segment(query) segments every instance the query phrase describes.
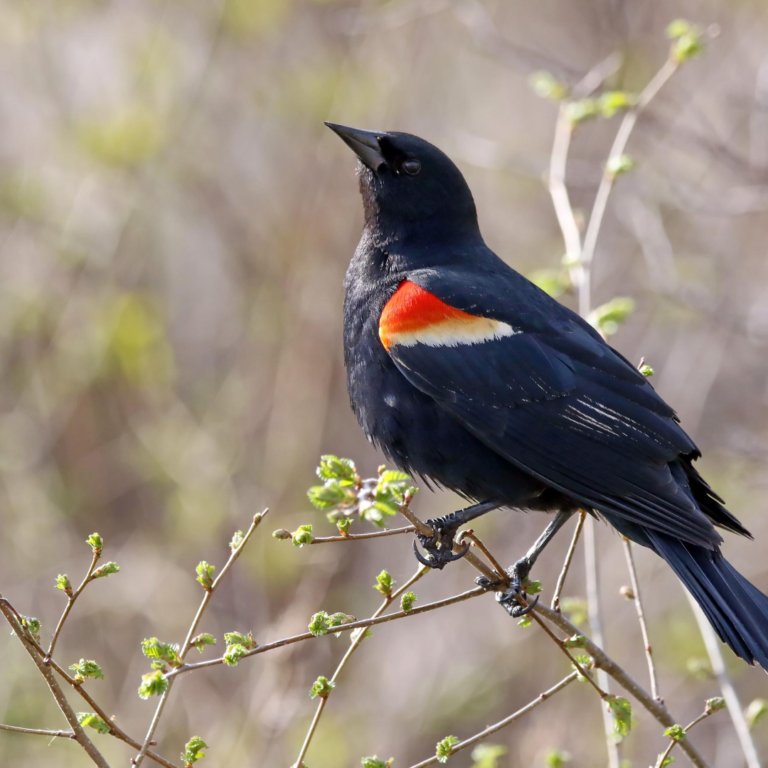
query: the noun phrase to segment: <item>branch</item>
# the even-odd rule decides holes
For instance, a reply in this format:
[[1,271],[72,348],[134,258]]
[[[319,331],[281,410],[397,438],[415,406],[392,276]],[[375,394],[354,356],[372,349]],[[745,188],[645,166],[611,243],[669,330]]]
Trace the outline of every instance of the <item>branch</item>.
[[[566,687],[578,678],[578,672],[573,672],[554,686],[541,694],[535,699],[525,706],[511,715],[472,737],[461,742],[451,749],[451,756],[479,742],[517,720]],[[425,768],[440,761],[436,755],[411,767],[412,768]]]
[[[269,510],[265,509],[264,511],[255,515],[248,530],[237,548],[233,550],[229,558],[219,574],[206,592],[188,631],[184,642],[179,653],[179,658],[183,661],[191,646],[191,642],[204,613],[216,589],[237,559],[254,532]],[[139,752],[132,763],[136,766],[140,766],[146,755],[173,686],[174,681],[170,680],[169,685],[163,694],[157,707],[144,741]]]
[[316,537],[310,542],[312,545],[317,544],[378,538],[383,537],[406,533],[411,533],[417,531],[414,525],[397,528],[384,530],[375,532],[322,537]]
[[0,610],[24,646],[28,654],[35,664],[48,685],[56,703],[72,729],[73,737],[88,755],[93,763],[101,768],[109,768],[108,764],[97,748],[93,744],[78,721],[77,717],[52,673],[50,665],[45,663],[30,640],[25,630],[17,620],[15,611],[5,599],[0,594]]
[[47,736],[52,738],[59,737],[63,737],[75,740],[75,735],[73,731],[61,731],[34,729],[8,725],[4,724],[0,724],[0,730],[26,734]]
[[645,619],[641,598],[639,583],[632,550],[632,545],[626,537],[622,537],[626,557],[628,566],[633,594],[633,598],[636,608],[645,650],[646,657],[648,665],[651,688],[651,692],[654,698],[659,701],[663,701],[659,693],[656,671],[647,626]]
[[[687,733],[699,723],[714,714],[719,709],[710,707],[708,702],[703,713],[696,718],[688,725],[684,728],[682,736],[672,737],[669,744],[664,752],[659,755],[655,768],[664,768],[666,761],[676,744],[687,738]],[[722,704],[719,708],[722,708]]]
[[559,612],[560,610],[560,600],[566,577],[570,567],[580,535],[582,531],[587,513],[580,509],[578,522],[574,531],[573,537],[556,584],[551,604],[552,609]]

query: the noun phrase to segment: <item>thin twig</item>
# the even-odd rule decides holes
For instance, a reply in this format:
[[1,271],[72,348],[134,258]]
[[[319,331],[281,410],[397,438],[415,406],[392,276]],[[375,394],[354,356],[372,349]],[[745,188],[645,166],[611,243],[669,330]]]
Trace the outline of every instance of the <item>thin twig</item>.
[[[578,676],[578,672],[573,672],[554,686],[541,694],[535,699],[525,706],[511,715],[477,734],[459,743],[451,749],[451,756],[481,741],[522,717],[531,711],[576,680]],[[436,755],[411,767],[412,768],[425,768],[440,761]]]
[[380,531],[367,533],[342,535],[335,536],[321,537],[314,538],[311,542],[311,545],[344,541],[352,541],[366,539],[371,539],[407,533],[412,533],[416,531],[416,527],[412,525],[393,529],[388,529]]
[[479,537],[475,534],[473,530],[466,530],[461,533],[457,539],[457,543],[461,545],[464,539],[469,539],[485,556],[494,568],[499,584],[509,583],[509,577],[505,570],[498,561],[488,549]]
[[46,659],[50,659],[53,654],[55,646],[63,626],[77,599],[91,579],[93,573],[102,554],[101,550],[94,548],[91,564],[85,576],[77,589],[68,600],[63,612],[55,629],[52,635],[49,647],[46,654]]
[[647,626],[644,615],[638,578],[632,550],[632,543],[625,537],[623,537],[623,543],[630,576],[631,584],[634,596],[633,598],[635,605],[641,630],[649,672],[652,697],[662,702],[658,687],[657,676]]
[[[667,759],[677,743],[680,741],[673,738],[663,753],[659,755],[655,768],[663,768]],[[683,739],[687,738],[687,733],[699,723],[713,714],[718,710],[710,709],[711,710],[706,710],[684,728],[685,734],[686,734]]]
[[580,510],[576,527],[560,573],[557,580],[551,604],[552,610],[560,611],[560,600],[566,577],[575,553],[576,546],[578,542],[585,520],[587,514],[584,510]]
[[68,738],[73,740],[75,739],[75,735],[73,731],[60,731],[26,728],[4,724],[0,724],[0,730],[26,734],[46,736],[51,738],[58,737]]
[[[196,632],[206,608],[219,584],[237,559],[252,535],[269,510],[265,509],[264,511],[255,515],[248,530],[237,548],[233,550],[229,558],[209,589],[207,589],[188,631],[184,642],[179,653],[179,658],[183,661],[191,646],[191,642]],[[133,765],[137,766],[141,765],[153,738],[173,686],[173,681],[170,679],[168,687],[163,694],[158,704],[143,743],[139,752],[133,761]]]
[[30,640],[26,631],[16,618],[16,613],[5,599],[0,594],[0,610],[22,643],[25,649],[46,681],[56,703],[72,729],[74,738],[87,754],[93,763],[101,768],[109,768],[108,764],[99,751],[91,741],[80,724],[75,713],[54,676],[50,665],[43,660]]
[[[393,601],[426,574],[430,569],[422,565],[414,575],[396,590],[386,596],[382,604],[373,615],[372,618],[377,618],[386,610]],[[295,768],[301,768],[303,760],[306,754],[321,717],[327,701],[327,697],[323,697],[319,703],[316,712],[302,746],[299,756],[294,764]],[[335,683],[354,652],[366,637],[366,632],[361,630],[352,640],[349,647],[343,657],[330,680],[331,683]]]
[[727,671],[719,640],[708,620],[699,606],[686,590],[686,595],[695,615],[709,656],[713,671],[717,679],[731,719],[741,746],[748,768],[761,768],[762,764],[750,730],[745,718],[739,697]]

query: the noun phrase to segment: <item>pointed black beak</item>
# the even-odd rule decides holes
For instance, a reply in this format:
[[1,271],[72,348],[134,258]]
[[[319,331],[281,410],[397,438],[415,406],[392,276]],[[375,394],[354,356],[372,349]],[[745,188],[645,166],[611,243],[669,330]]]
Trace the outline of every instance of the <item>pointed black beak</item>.
[[380,148],[380,140],[387,133],[364,130],[336,124],[328,122],[324,124],[337,134],[355,153],[360,160],[371,169],[375,171],[386,162]]

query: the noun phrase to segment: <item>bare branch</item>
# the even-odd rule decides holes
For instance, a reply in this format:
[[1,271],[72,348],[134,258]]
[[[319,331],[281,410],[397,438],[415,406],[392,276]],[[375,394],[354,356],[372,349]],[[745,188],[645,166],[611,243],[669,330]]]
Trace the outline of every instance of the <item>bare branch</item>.
[[566,577],[570,567],[575,551],[585,520],[587,514],[584,510],[580,510],[578,522],[574,531],[573,537],[556,584],[551,604],[552,609],[559,612],[560,610],[560,600]]
[[406,533],[412,533],[416,531],[416,527],[412,525],[393,529],[388,529],[374,532],[357,534],[352,534],[314,538],[311,542],[312,545],[319,544],[346,541],[352,541],[378,538]]
[[73,731],[61,731],[34,729],[8,725],[4,724],[0,724],[0,730],[26,734],[46,736],[52,738],[61,737],[75,740],[75,735]]

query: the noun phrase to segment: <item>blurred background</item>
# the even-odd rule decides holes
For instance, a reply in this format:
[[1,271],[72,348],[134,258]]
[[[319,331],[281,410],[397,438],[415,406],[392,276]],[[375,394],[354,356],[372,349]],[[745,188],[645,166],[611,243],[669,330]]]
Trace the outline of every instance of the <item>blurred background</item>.
[[[638,307],[613,342],[632,361],[644,356],[657,372],[653,381],[705,452],[699,467],[755,536],[755,543],[729,537],[724,551],[755,584],[768,591],[768,251],[768,5],[758,0],[706,0],[702,2],[377,0],[5,0],[0,3],[0,590],[21,612],[41,618],[47,640],[66,599],[52,587],[59,572],[78,583],[89,562],[88,533],[99,531],[121,572],[87,588],[57,646],[61,664],[93,657],[107,675],[87,687],[123,728],[141,740],[156,704],[138,699],[144,637],[181,642],[202,595],[193,570],[202,558],[222,567],[232,533],[269,505],[269,517],[216,596],[200,629],[219,636],[237,628],[265,643],[304,630],[311,614],[321,609],[370,616],[381,600],[371,587],[383,567],[403,582],[416,567],[407,537],[297,549],[269,537],[270,530],[312,523],[320,535],[335,531],[305,498],[321,452],[349,456],[368,477],[382,460],[361,435],[347,404],[341,348],[342,278],[363,224],[352,155],[321,121],[414,132],[436,143],[457,161],[474,190],[487,243],[521,273],[560,269],[564,248],[545,183],[558,106],[534,94],[528,78],[540,69],[572,84],[615,51],[624,57],[607,86],[637,92],[663,63],[670,47],[663,30],[677,16],[721,29],[704,54],[683,67],[642,117],[628,149],[638,164],[614,189],[595,258],[594,301],[631,295]],[[567,662],[536,628],[521,629],[487,598],[378,628],[349,665],[330,701],[306,761],[313,768],[350,766],[375,753],[403,768],[433,754],[435,742],[450,733],[465,738],[515,710],[568,673]],[[209,765],[288,767],[295,759],[316,705],[306,695],[317,675],[331,674],[349,641],[326,638],[180,678],[158,732],[160,752],[174,760],[192,733],[208,741]],[[719,690],[700,663],[707,655],[678,580],[650,553],[635,551],[664,697],[679,722],[688,723]],[[544,766],[548,750],[566,750],[576,767],[606,764],[599,703],[591,690],[575,685],[491,740],[510,749],[498,766]],[[619,537],[598,525],[606,647],[640,682],[648,681],[634,606],[618,593],[629,580]],[[65,723],[21,645],[4,630],[0,632],[0,722],[59,729]],[[568,168],[573,204],[589,211],[618,119],[584,123],[577,131]],[[89,765],[74,743],[0,733],[0,766]],[[516,560],[545,525],[542,517],[496,512],[475,527],[504,562]],[[696,731],[695,743],[717,768],[742,766],[730,719],[723,712]],[[661,728],[636,707],[638,724],[622,746],[623,758],[645,768],[666,745]],[[475,572],[461,563],[422,579],[416,590],[422,603],[470,588]],[[743,704],[767,692],[765,674],[727,656]],[[570,536],[566,532],[548,549],[536,572],[549,597]],[[456,496],[422,490],[413,508],[424,519],[461,506]],[[112,765],[127,765],[133,751],[93,732]],[[565,593],[584,597],[583,557],[579,554]],[[753,734],[768,761],[768,727],[762,721]],[[450,763],[465,768],[474,763],[464,752]]]

